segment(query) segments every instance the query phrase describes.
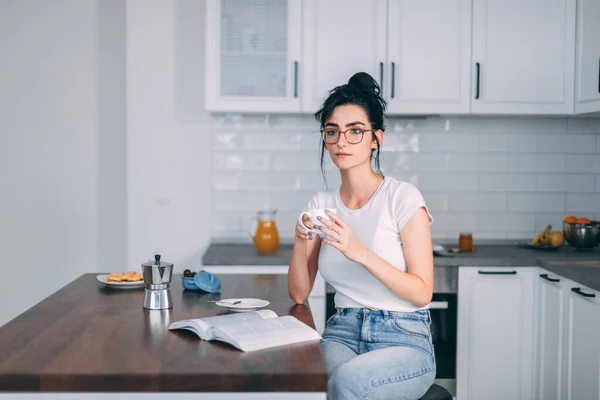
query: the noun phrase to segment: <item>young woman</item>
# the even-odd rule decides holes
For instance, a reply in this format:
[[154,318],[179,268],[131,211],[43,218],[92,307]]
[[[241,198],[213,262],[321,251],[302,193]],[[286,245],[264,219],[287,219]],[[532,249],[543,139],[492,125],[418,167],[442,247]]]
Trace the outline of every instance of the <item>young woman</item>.
[[[330,399],[419,399],[432,384],[436,373],[428,306],[433,292],[433,259],[430,226],[433,220],[418,189],[412,184],[383,176],[379,170],[379,151],[383,141],[385,101],[380,97],[378,84],[367,73],[356,73],[347,84],[334,88],[315,116],[320,123],[322,138],[321,167],[325,150],[339,169],[342,183],[338,191],[316,193],[306,208],[336,209],[336,214],[328,212],[334,223],[323,219],[312,221],[304,214],[303,221],[310,231],[297,223],[294,247],[289,268],[288,283],[290,297],[297,303],[304,303],[311,291],[317,271],[336,289],[335,304],[337,313],[328,319],[321,343],[329,375],[328,393]],[[320,230],[329,237],[321,241],[315,230]],[[371,167],[375,160],[376,170]]]

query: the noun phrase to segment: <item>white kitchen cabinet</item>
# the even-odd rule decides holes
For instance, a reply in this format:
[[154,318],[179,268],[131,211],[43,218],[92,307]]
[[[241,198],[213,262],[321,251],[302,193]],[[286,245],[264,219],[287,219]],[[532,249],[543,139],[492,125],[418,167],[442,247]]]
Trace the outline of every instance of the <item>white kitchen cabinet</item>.
[[497,399],[526,400],[533,397],[533,347],[535,267],[460,267],[458,287],[457,372],[457,400]]
[[262,1],[232,0],[208,0],[206,4],[206,109],[210,111],[239,111],[299,112],[300,108],[299,86],[300,82],[301,34],[301,0]]
[[574,108],[574,70],[575,48],[576,0],[473,0],[472,77],[472,92],[471,113],[476,114],[571,114]]
[[418,114],[469,113],[470,36],[471,0],[429,0],[417,2],[405,0],[373,1],[353,0],[303,0],[303,71],[302,111],[315,113],[330,89],[347,82],[354,73],[361,71],[371,74],[381,87],[381,92],[388,105],[387,114]]
[[314,113],[332,88],[346,82],[355,72],[366,71],[380,83],[389,115],[428,114],[568,115],[600,111],[600,3],[596,0],[386,0],[283,0],[276,2],[265,0],[208,0],[206,18],[206,109],[215,112]]
[[386,1],[342,0],[303,0],[303,26],[302,89],[301,94],[302,110],[311,113],[316,112],[330,90],[339,85],[347,83],[349,78],[357,72],[363,71],[369,73],[381,87],[386,59],[387,15]]
[[600,1],[596,0],[577,0],[577,34],[575,91],[576,100],[575,109],[576,113],[600,112]]
[[535,364],[535,383],[536,393],[534,398],[540,400],[554,400],[565,399],[567,379],[566,375],[567,325],[567,300],[570,281],[562,277],[539,268],[536,272],[536,313],[537,323],[534,340],[536,357]]
[[569,331],[568,342],[568,358],[567,371],[568,377],[567,400],[600,400],[600,292],[588,288],[573,282],[568,292]]
[[[308,299],[308,303],[311,309],[316,329],[320,334],[324,331],[326,319],[326,284],[320,273],[317,273],[313,287]],[[203,265],[202,269],[217,274],[273,274],[288,275],[288,265]]]
[[384,94],[387,100],[389,113],[414,114],[468,113],[470,108],[471,0],[389,0],[389,9],[388,62]]
[[206,93],[206,108],[210,111],[251,112],[294,112],[315,113],[331,89],[347,82],[352,75],[360,71],[367,72],[377,80],[388,105],[388,114],[469,113],[470,36],[471,0],[430,0],[419,2],[403,0],[376,1],[350,0],[287,0],[274,3],[278,6],[270,11],[267,1],[211,0],[207,4]]

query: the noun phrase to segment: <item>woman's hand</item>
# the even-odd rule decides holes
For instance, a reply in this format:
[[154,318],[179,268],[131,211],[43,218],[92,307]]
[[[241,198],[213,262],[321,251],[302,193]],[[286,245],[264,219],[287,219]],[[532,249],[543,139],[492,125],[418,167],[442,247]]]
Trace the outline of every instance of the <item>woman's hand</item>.
[[[319,236],[314,234],[308,230],[297,221],[296,226],[295,235],[296,239],[305,240],[313,240],[313,236]],[[314,224],[305,212],[302,216],[302,220],[305,226],[309,228],[313,230]]]
[[[346,223],[338,216],[328,210],[326,210],[327,215],[333,219],[334,222],[318,218],[317,225],[317,229],[320,229],[330,237],[325,239],[324,238],[323,242],[337,249],[347,258],[351,261],[359,263],[363,260],[365,255],[368,250],[359,242],[354,233]],[[318,224],[322,223],[325,227]]]

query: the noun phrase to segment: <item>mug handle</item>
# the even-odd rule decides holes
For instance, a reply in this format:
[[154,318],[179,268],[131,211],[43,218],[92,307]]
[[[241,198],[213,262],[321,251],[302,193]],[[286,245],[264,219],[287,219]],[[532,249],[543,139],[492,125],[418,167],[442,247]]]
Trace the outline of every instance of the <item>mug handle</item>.
[[303,212],[299,214],[298,219],[298,223],[308,231],[312,230],[310,229],[304,224],[302,219],[304,215],[307,215],[312,218],[311,214],[308,212]]

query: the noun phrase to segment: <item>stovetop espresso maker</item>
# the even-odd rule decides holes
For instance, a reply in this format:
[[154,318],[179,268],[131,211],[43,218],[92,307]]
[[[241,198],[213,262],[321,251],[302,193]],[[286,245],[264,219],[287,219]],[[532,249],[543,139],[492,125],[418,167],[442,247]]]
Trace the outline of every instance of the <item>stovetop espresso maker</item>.
[[155,259],[142,264],[143,272],[143,277],[145,285],[143,307],[147,309],[165,309],[172,308],[172,298],[170,289],[170,285],[172,277],[173,264],[161,260],[161,254],[156,254]]

